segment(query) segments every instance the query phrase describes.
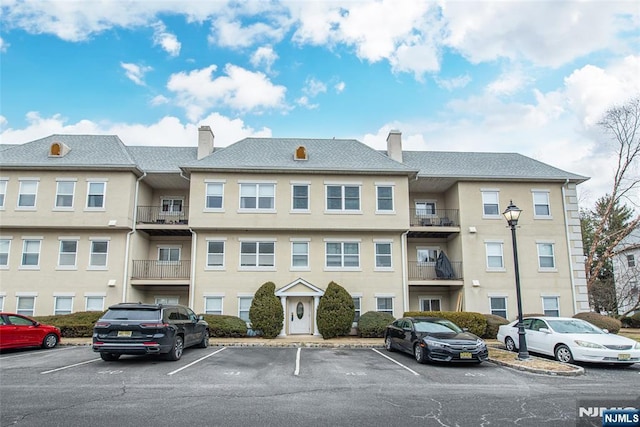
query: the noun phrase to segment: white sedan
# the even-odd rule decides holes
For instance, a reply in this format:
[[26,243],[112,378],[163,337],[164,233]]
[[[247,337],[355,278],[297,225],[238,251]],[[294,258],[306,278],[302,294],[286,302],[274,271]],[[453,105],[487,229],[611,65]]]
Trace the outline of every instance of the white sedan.
[[[523,319],[525,330],[526,343],[529,351],[552,356],[557,360],[564,363],[571,363],[575,361],[603,363],[614,363],[620,365],[631,365],[640,361],[640,342],[621,336],[609,333],[581,319],[556,317],[528,317]],[[497,337],[509,351],[517,351],[519,343],[517,320],[507,325],[500,326]]]

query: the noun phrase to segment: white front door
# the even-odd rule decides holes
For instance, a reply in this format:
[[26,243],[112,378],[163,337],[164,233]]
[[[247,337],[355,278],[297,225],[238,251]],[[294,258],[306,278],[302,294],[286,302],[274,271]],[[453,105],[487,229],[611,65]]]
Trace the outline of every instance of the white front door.
[[287,319],[289,323],[289,334],[311,334],[311,306],[313,299],[308,297],[288,297],[288,308]]

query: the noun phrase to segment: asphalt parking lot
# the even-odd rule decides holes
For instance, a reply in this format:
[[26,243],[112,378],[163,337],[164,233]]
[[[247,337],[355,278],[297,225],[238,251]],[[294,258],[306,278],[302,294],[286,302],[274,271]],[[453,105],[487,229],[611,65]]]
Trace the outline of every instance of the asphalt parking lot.
[[186,350],[181,360],[172,362],[146,357],[124,356],[117,362],[104,362],[87,345],[53,349],[6,352],[0,354],[1,426],[118,426],[160,424],[178,424],[203,426],[252,425],[362,425],[441,426],[510,425],[552,426],[563,425],[601,425],[598,420],[578,419],[578,405],[595,400],[605,406],[631,401],[640,403],[640,366],[621,368],[602,366],[585,366],[586,374],[578,377],[558,377],[521,372],[489,363],[477,365],[419,365],[411,356],[377,349],[237,347],[214,347]]

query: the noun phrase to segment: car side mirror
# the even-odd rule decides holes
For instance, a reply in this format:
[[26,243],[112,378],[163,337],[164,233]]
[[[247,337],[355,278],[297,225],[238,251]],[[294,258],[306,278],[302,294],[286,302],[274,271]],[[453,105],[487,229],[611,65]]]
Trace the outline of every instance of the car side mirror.
[[606,329],[602,329],[604,333],[605,332],[607,334],[611,333],[610,332],[609,330],[605,328]]
[[202,321],[204,320],[204,316],[202,315],[198,315],[197,317],[197,321]]
[[34,322],[34,325],[33,326],[37,327],[41,326],[41,323],[39,322]]
[[547,328],[541,328],[540,327],[539,332],[547,333],[547,334],[551,333],[549,329]]
[[469,330],[470,329],[465,327],[463,328],[462,329],[463,332],[468,332]]

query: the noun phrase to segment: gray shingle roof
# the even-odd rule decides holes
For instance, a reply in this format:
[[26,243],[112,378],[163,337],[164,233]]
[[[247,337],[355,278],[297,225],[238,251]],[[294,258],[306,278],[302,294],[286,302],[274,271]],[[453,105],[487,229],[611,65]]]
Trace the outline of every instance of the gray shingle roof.
[[[53,135],[0,151],[0,167],[8,168],[12,167],[29,168],[78,168],[107,169],[111,168],[120,169],[136,169],[136,163],[121,140],[116,135]],[[51,144],[55,142],[63,143],[71,149],[66,155],[59,157],[49,155]]]
[[587,177],[565,171],[517,153],[458,152],[430,151],[403,151],[403,163],[419,170],[418,177],[448,177],[478,179],[507,179],[520,180],[524,179],[543,180],[568,180],[580,183],[587,180]]
[[180,172],[180,166],[186,164],[193,162],[197,160],[197,147],[162,147],[140,146],[129,146],[128,149],[137,164],[139,168],[149,173],[163,173]]
[[[393,160],[376,150],[356,140],[350,139],[316,139],[278,138],[246,138],[199,160],[183,166],[186,170],[208,169],[282,171],[297,171],[310,173],[317,172],[347,172],[352,173],[373,172],[383,174],[391,173],[408,174],[414,174],[417,170]],[[307,152],[308,160],[294,160],[295,149],[300,146],[304,146]]]

